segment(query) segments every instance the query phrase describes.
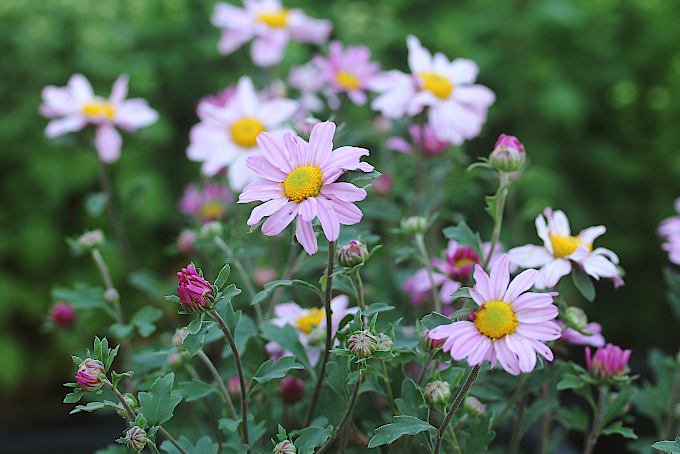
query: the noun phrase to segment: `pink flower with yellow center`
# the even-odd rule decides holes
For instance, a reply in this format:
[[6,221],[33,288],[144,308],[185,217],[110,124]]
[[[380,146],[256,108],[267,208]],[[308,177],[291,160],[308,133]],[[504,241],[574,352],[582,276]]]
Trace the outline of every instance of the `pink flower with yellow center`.
[[485,86],[475,84],[478,68],[473,61],[465,59],[457,59],[450,61],[441,53],[432,54],[424,48],[416,37],[410,35],[407,40],[409,66],[411,75],[395,70],[389,71],[375,78],[370,88],[380,94],[371,104],[372,108],[388,118],[400,118],[406,116],[415,116],[428,107],[428,122],[440,140],[456,145],[477,136],[486,120],[487,109],[496,100],[493,92]]
[[593,249],[593,241],[606,232],[606,228],[602,226],[591,227],[583,230],[576,236],[572,236],[568,220],[565,214],[560,210],[553,212],[551,208],[545,208],[543,215],[538,215],[535,222],[538,235],[544,242],[544,246],[528,245],[514,248],[509,251],[511,261],[521,267],[527,268],[540,267],[539,274],[536,280],[536,289],[554,288],[561,278],[569,274],[572,270],[572,262],[583,268],[586,273],[598,281],[601,277],[612,279],[617,286],[624,284],[617,266],[619,258],[613,251],[601,247]]
[[239,197],[239,203],[258,201],[264,202],[253,210],[246,224],[254,226],[267,216],[262,226],[262,232],[268,236],[279,235],[295,218],[296,222],[296,238],[310,256],[318,251],[318,246],[312,223],[317,218],[328,241],[337,241],[341,224],[354,225],[362,219],[363,213],[353,204],[366,198],[366,191],[347,182],[336,182],[347,170],[373,171],[373,166],[359,160],[370,153],[367,149],[350,146],[344,146],[333,150],[333,138],[336,126],[332,121],[314,124],[309,142],[287,133],[282,140],[268,133],[261,133],[256,139],[263,153],[249,157],[247,164],[260,178],[247,186]]
[[256,175],[246,166],[246,161],[249,156],[259,153],[256,140],[259,134],[266,131],[272,134],[281,135],[290,129],[283,126],[291,118],[299,106],[296,102],[288,99],[265,99],[257,94],[250,78],[242,77],[239,81],[234,96],[224,105],[219,105],[209,101],[202,101],[196,110],[202,122],[192,127],[190,134],[190,144],[186,152],[190,160],[202,162],[202,173],[210,177],[228,165],[229,186],[235,191],[240,191],[248,183],[256,179]]
[[157,112],[149,106],[146,100],[140,98],[126,99],[128,88],[128,75],[122,75],[114,82],[109,99],[96,96],[89,81],[82,74],[75,74],[70,78],[66,87],[46,86],[42,92],[43,103],[40,107],[41,115],[53,119],[48,123],[45,133],[48,138],[54,138],[64,134],[81,130],[89,124],[95,126],[95,145],[101,162],[112,163],[119,159],[122,143],[122,138],[117,128],[131,132],[156,122],[158,118]]
[[345,49],[340,42],[335,41],[330,43],[328,57],[317,56],[314,61],[320,70],[322,79],[329,87],[329,94],[334,95],[344,92],[354,104],[363,105],[367,102],[366,91],[379,70],[379,63],[371,61],[371,51],[365,46],[349,46]]
[[658,233],[666,242],[662,245],[662,249],[668,253],[670,262],[680,266],[680,197],[675,202],[675,208],[678,215],[668,218],[661,222],[658,229]]
[[251,56],[254,63],[259,66],[272,66],[281,61],[286,47],[289,40],[320,44],[326,41],[331,31],[332,27],[329,21],[313,19],[307,16],[300,9],[289,9],[284,7],[280,0],[244,0],[244,9],[225,3],[218,3],[215,8],[211,23],[222,29],[222,35],[218,47],[219,51],[224,54],[230,54],[252,39]]
[[179,202],[179,208],[182,213],[186,215],[197,219],[202,222],[206,222],[221,219],[224,215],[228,206],[233,200],[232,194],[227,188],[216,182],[207,182],[199,186],[193,184],[188,186]]
[[514,375],[531,372],[535,367],[537,360],[537,353],[549,361],[553,361],[553,353],[545,343],[560,337],[561,329],[554,320],[558,314],[558,309],[553,303],[556,292],[543,293],[527,292],[533,285],[538,273],[536,270],[525,270],[510,282],[509,258],[506,253],[493,264],[489,275],[477,264],[474,271],[475,286],[470,291],[470,295],[479,308],[471,314],[471,321],[456,321],[447,325],[441,325],[429,331],[428,336],[435,341],[445,339],[442,350],[449,353],[454,361],[466,358],[471,367],[487,361],[493,368],[498,361],[505,370]]

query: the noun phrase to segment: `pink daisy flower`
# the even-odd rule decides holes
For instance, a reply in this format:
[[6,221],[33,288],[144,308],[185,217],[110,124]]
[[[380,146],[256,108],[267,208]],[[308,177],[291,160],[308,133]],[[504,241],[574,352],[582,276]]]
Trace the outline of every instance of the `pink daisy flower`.
[[296,218],[296,238],[310,256],[319,250],[311,222],[317,217],[328,242],[337,240],[341,224],[348,225],[357,224],[364,214],[353,204],[366,198],[366,191],[347,182],[337,182],[338,178],[348,170],[372,171],[374,166],[360,161],[360,157],[369,155],[368,149],[349,146],[333,149],[332,141],[336,126],[332,121],[315,124],[311,132],[309,143],[299,137],[288,134],[281,140],[266,132],[258,136],[257,141],[262,153],[248,158],[247,164],[260,178],[247,186],[239,197],[239,203],[257,201],[266,202],[253,209],[247,224],[251,226],[258,224],[263,218],[268,217],[262,225],[262,232],[268,236],[276,236]]
[[345,92],[355,105],[364,105],[367,100],[366,91],[379,70],[379,63],[371,61],[371,51],[365,46],[350,46],[344,49],[340,42],[334,41],[329,44],[329,57],[317,56],[314,60],[320,71],[322,79],[329,87],[329,94],[334,95]]
[[96,126],[95,145],[101,162],[110,163],[118,160],[121,152],[122,138],[117,128],[131,132],[156,122],[158,118],[157,112],[149,106],[146,100],[140,98],[126,99],[128,88],[128,75],[122,75],[115,81],[108,99],[96,96],[89,81],[82,74],[75,74],[70,78],[66,87],[46,86],[42,92],[43,103],[40,107],[41,115],[53,119],[48,123],[45,133],[48,138],[54,138],[64,134],[81,130],[89,124]]
[[228,205],[232,203],[233,199],[232,193],[225,187],[218,183],[214,182],[207,182],[199,186],[193,184],[188,186],[179,202],[179,208],[182,213],[190,217],[193,217],[203,222],[213,221],[222,218],[226,210]]
[[597,280],[602,277],[612,279],[617,286],[623,283],[620,272],[616,266],[619,262],[619,258],[613,251],[601,247],[593,250],[593,241],[606,232],[606,228],[602,226],[591,227],[583,230],[576,236],[572,236],[568,220],[565,214],[560,210],[553,212],[551,208],[545,208],[543,215],[538,215],[535,222],[538,235],[544,242],[544,246],[527,245],[514,248],[509,251],[511,261],[517,265],[524,268],[541,267],[535,284],[538,289],[552,288],[556,286],[560,279],[570,273],[572,269],[572,262],[583,268],[586,273]]
[[320,44],[326,41],[331,31],[332,27],[329,21],[312,19],[304,14],[301,10],[284,8],[280,0],[244,0],[244,9],[225,3],[218,3],[215,8],[211,23],[222,29],[222,35],[218,45],[219,51],[224,54],[230,54],[252,39],[251,54],[254,63],[259,66],[272,66],[281,61],[288,41],[292,40]]
[[544,293],[527,292],[532,286],[537,276],[537,270],[525,270],[510,282],[509,258],[506,253],[492,265],[490,275],[486,274],[480,265],[476,265],[474,274],[475,286],[470,291],[471,297],[480,308],[471,314],[472,321],[457,321],[447,325],[441,325],[429,331],[428,336],[434,341],[446,339],[442,348],[455,360],[467,359],[469,366],[476,366],[487,360],[493,368],[498,361],[507,372],[514,375],[531,372],[537,363],[536,352],[549,361],[553,361],[553,353],[544,342],[559,339],[561,330],[557,324],[553,321],[558,314],[558,309],[553,303],[556,292]]
[[[274,325],[279,326],[291,325],[297,331],[301,344],[306,348],[310,361],[313,365],[317,363],[325,343],[326,321],[325,309],[316,307],[304,308],[293,302],[279,304],[274,308],[275,316],[271,321]],[[330,300],[331,308],[332,334],[336,333],[343,318],[350,314],[355,314],[359,308],[349,307],[349,298],[345,295],[340,295]],[[273,357],[290,352],[284,352],[279,345],[270,341],[265,348]]]
[[235,191],[240,191],[248,183],[257,177],[246,166],[247,157],[258,153],[256,138],[264,131],[279,135],[291,129],[283,127],[284,122],[290,119],[298,108],[298,103],[288,99],[265,99],[256,92],[250,78],[242,77],[238,83],[235,95],[223,105],[216,104],[211,100],[200,101],[197,112],[202,122],[192,127],[190,134],[190,144],[186,152],[190,160],[202,162],[202,173],[210,177],[228,165],[228,175],[230,187]]
[[394,70],[385,73],[375,79],[371,85],[372,90],[379,92],[379,96],[372,102],[371,107],[390,119],[416,115],[429,106],[428,121],[439,139],[457,145],[477,136],[486,120],[487,109],[496,99],[491,89],[474,83],[478,73],[478,66],[470,60],[464,59],[449,60],[441,53],[432,54],[424,48],[416,37],[408,36],[407,41],[410,75]]
[[658,229],[658,234],[667,241],[662,245],[662,249],[668,253],[670,262],[680,266],[680,197],[675,202],[675,208],[678,215],[668,218],[661,222]]
[[605,345],[605,339],[601,333],[603,329],[599,323],[589,323],[582,331],[588,334],[584,334],[574,329],[569,327],[561,321],[557,321],[558,325],[561,327],[562,331],[560,339],[568,343],[575,345],[588,345],[596,347],[601,347]]
[[414,152],[421,152],[427,157],[433,157],[442,154],[449,147],[449,143],[439,140],[431,126],[426,124],[422,126],[411,124],[408,129],[411,140],[410,142],[403,138],[398,136],[389,138],[385,145],[392,150],[404,153],[410,154]]
[[303,116],[310,112],[317,112],[323,110],[324,105],[318,94],[324,84],[320,75],[320,71],[312,61],[306,64],[294,67],[289,71],[288,80],[290,86],[296,89],[300,92],[300,105]]

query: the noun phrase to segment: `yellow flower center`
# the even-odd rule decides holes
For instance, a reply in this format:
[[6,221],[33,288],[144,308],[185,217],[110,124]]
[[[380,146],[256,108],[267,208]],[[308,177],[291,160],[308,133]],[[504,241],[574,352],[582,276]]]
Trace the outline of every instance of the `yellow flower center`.
[[308,310],[295,321],[296,325],[299,330],[307,334],[308,334],[315,328],[319,326],[325,317],[325,310],[317,308],[312,308]]
[[465,258],[467,259],[460,259],[454,262],[454,267],[457,268],[477,263],[474,260]]
[[218,219],[224,214],[224,205],[217,201],[212,201],[202,205],[199,210],[199,216],[203,219],[213,220]]
[[336,76],[336,81],[339,86],[344,89],[349,91],[354,90],[360,87],[360,82],[357,76],[350,72],[344,71],[339,71]]
[[307,165],[298,167],[291,172],[289,174],[283,183],[281,184],[284,190],[285,195],[291,200],[299,203],[310,197],[315,197],[319,195],[322,185],[322,172],[318,166],[312,166]]
[[510,305],[504,301],[490,301],[484,303],[482,307],[475,315],[474,323],[478,331],[485,336],[493,340],[496,340],[510,334],[514,333],[518,323],[517,319]]
[[261,121],[254,117],[242,117],[231,125],[230,131],[232,139],[239,146],[246,148],[254,147],[256,144],[256,138],[261,132],[265,131],[265,127]]
[[262,12],[257,15],[257,19],[262,23],[270,27],[275,28],[284,28],[287,24],[288,14],[288,10],[284,8],[277,11]]
[[84,103],[82,107],[82,113],[91,118],[102,118],[113,119],[116,111],[114,106],[109,103],[105,101],[94,101],[92,102]]
[[[581,243],[581,241],[578,237],[570,236],[550,235],[550,239],[553,250],[553,255],[558,258],[566,257],[572,254],[578,248]],[[590,250],[592,250],[592,244],[583,243]]]
[[429,71],[426,71],[418,73],[423,89],[429,91],[440,99],[445,99],[449,97],[454,88],[453,84],[445,77],[434,72]]

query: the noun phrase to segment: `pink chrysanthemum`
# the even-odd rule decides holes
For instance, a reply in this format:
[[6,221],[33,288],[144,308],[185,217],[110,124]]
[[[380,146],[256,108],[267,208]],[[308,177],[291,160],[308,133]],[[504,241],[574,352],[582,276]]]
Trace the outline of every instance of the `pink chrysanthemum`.
[[594,375],[604,378],[608,378],[623,374],[626,369],[628,361],[632,352],[628,349],[624,350],[617,346],[612,344],[608,344],[605,346],[597,349],[596,353],[591,358],[591,351],[589,347],[586,347],[586,362],[588,370]]
[[680,266],[680,197],[675,202],[675,208],[678,215],[668,218],[661,222],[658,229],[658,234],[667,241],[662,245],[662,249],[668,253],[670,262]]
[[602,332],[602,328],[600,324],[594,322],[587,325],[582,329],[583,333],[569,327],[559,320],[557,324],[561,326],[562,332],[560,340],[567,342],[574,345],[588,345],[596,347],[601,347],[605,345],[605,339],[601,333]]
[[373,166],[360,161],[360,157],[370,154],[367,149],[349,146],[333,149],[332,141],[336,126],[332,121],[315,124],[311,133],[309,143],[299,137],[287,133],[281,141],[267,133],[259,134],[257,141],[262,153],[249,157],[247,164],[260,178],[247,186],[239,198],[239,203],[258,201],[266,202],[253,209],[247,224],[253,227],[265,217],[269,218],[262,224],[262,232],[268,236],[276,236],[296,218],[296,237],[309,255],[314,254],[318,249],[317,240],[311,222],[317,217],[328,241],[337,241],[341,224],[348,225],[357,224],[364,214],[353,204],[366,198],[366,191],[347,182],[335,182],[347,170],[373,171]]
[[225,3],[217,3],[212,19],[213,24],[222,29],[222,36],[218,46],[219,51],[224,54],[230,54],[252,39],[251,54],[254,63],[259,66],[271,66],[277,64],[282,59],[287,42],[291,39],[298,41],[320,44],[326,41],[331,31],[332,27],[329,21],[313,19],[305,15],[301,10],[284,8],[280,0],[244,0],[244,9]]
[[334,95],[345,92],[355,105],[364,105],[367,100],[366,91],[379,70],[379,63],[371,61],[371,51],[365,46],[350,46],[344,49],[340,42],[334,41],[329,44],[329,57],[317,56],[314,61],[320,70],[321,79],[329,86],[329,94]]
[[186,188],[182,197],[179,202],[179,208],[182,213],[188,216],[193,217],[203,222],[213,221],[222,218],[228,206],[233,200],[232,194],[227,188],[216,182],[207,182],[200,186],[192,184]]
[[54,119],[48,123],[45,133],[49,139],[80,130],[89,124],[96,126],[95,145],[101,162],[112,163],[119,159],[122,143],[121,136],[116,127],[131,132],[156,122],[158,118],[157,112],[149,106],[146,100],[140,98],[126,99],[128,88],[128,75],[122,75],[114,82],[111,93],[108,99],[96,96],[89,81],[82,74],[76,74],[70,77],[67,87],[46,86],[42,92],[43,103],[40,107],[40,111],[43,116]]
[[294,67],[289,71],[288,80],[290,86],[296,89],[300,92],[299,102],[302,111],[300,116],[304,117],[308,112],[317,112],[323,110],[324,104],[318,95],[324,84],[324,82],[320,75],[320,69],[312,62],[308,62],[307,64]]
[[553,303],[556,292],[544,293],[527,292],[533,285],[537,275],[537,270],[526,270],[517,276],[510,283],[509,258],[507,254],[498,258],[491,268],[490,276],[485,273],[481,266],[476,265],[474,274],[475,286],[470,291],[470,295],[479,308],[472,316],[472,321],[458,321],[432,329],[428,334],[431,340],[446,340],[442,348],[455,360],[466,359],[471,367],[487,361],[494,367],[497,360],[507,372],[516,375],[532,371],[536,364],[536,352],[549,361],[553,360],[552,350],[544,343],[559,338],[561,330],[557,324],[553,321],[558,314],[558,309]]
[[403,138],[398,136],[389,138],[386,143],[387,147],[395,151],[409,154],[415,152],[421,153],[428,157],[432,157],[440,155],[449,147],[449,143],[439,140],[431,126],[426,124],[422,126],[414,124],[409,126],[408,131],[412,142],[410,142]]

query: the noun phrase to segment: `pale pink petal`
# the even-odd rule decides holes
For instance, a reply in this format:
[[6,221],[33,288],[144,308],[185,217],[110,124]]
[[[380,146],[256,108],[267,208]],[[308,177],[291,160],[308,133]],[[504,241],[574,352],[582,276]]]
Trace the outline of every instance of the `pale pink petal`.
[[265,201],[284,195],[283,189],[281,188],[280,184],[269,180],[259,179],[248,184],[240,195],[237,203],[246,203],[256,201]]
[[534,292],[526,292],[515,298],[511,303],[513,310],[517,311],[527,309],[541,308],[552,304],[557,293],[555,292],[538,293]]
[[606,231],[606,227],[601,225],[587,228],[581,231],[578,236],[582,242],[587,243],[592,245],[595,239],[607,232]]
[[132,131],[152,124],[158,120],[158,113],[148,105],[147,101],[140,98],[135,98],[123,101],[117,109],[115,114],[114,123],[118,126],[129,131]]
[[476,63],[467,59],[459,58],[452,61],[449,67],[450,74],[453,81],[457,84],[470,84],[474,83],[477,77],[479,69]]
[[474,85],[470,86],[464,86],[456,87],[453,93],[454,99],[459,102],[479,113],[484,113],[495,100],[495,94],[488,88],[481,85]]
[[[552,242],[550,238],[550,233],[544,216],[539,214],[535,220],[535,224],[539,238],[543,240],[545,248],[548,252],[551,257],[553,254]],[[537,266],[543,266],[541,265],[534,265]]]
[[228,178],[231,189],[237,192],[242,190],[247,184],[258,179],[258,175],[247,167],[247,154],[242,152],[243,153],[237,155],[235,159],[230,162],[228,169]]
[[326,165],[333,146],[332,142],[336,127],[335,123],[331,122],[319,122],[314,125],[311,132],[309,141],[310,153],[309,159],[311,164],[317,164],[323,169]]
[[111,93],[109,97],[109,102],[115,106],[119,104],[126,98],[128,91],[128,87],[129,77],[125,74],[121,74],[116,80],[113,85]]
[[261,154],[255,154],[247,157],[247,167],[252,170],[261,177],[274,182],[282,183],[288,175],[274,166]]
[[469,338],[464,338],[465,342],[459,342],[456,340],[451,344],[451,348],[450,352],[452,359],[457,361],[469,356],[478,348],[484,345],[484,341],[490,340],[477,332]]
[[95,137],[95,144],[99,157],[102,162],[109,163],[115,162],[119,159],[122,143],[122,139],[120,134],[113,125],[106,123],[102,123],[97,126]]
[[303,221],[299,216],[296,222],[296,238],[303,247],[306,253],[310,255],[315,254],[318,250],[318,246],[316,236],[314,233],[312,223],[307,221]]
[[447,279],[443,284],[440,290],[440,299],[443,304],[449,304],[454,301],[453,294],[461,287],[460,283],[453,280]]
[[247,221],[247,225],[251,226],[257,224],[263,217],[269,216],[278,211],[288,204],[288,199],[285,197],[279,197],[268,201],[258,206],[253,209],[249,218]]
[[537,363],[536,354],[531,345],[523,336],[513,334],[505,336],[504,340],[508,348],[517,355],[519,362],[519,367],[522,372],[527,373],[532,371]]
[[365,92],[361,90],[353,90],[347,93],[347,94],[350,100],[355,104],[361,106],[365,104],[367,100],[367,96]]
[[508,336],[506,336],[493,343],[497,358],[504,370],[513,375],[520,375],[520,370],[519,363],[517,355],[509,348],[506,341]]
[[303,221],[311,222],[315,218],[317,214],[317,199],[313,197],[309,197],[298,204],[298,211]]
[[82,116],[76,114],[52,120],[48,124],[45,130],[45,133],[48,138],[54,138],[70,132],[74,132],[79,130],[86,126],[87,122]]
[[431,63],[432,57],[429,51],[424,48],[416,37],[412,35],[407,36],[408,60],[408,64],[411,71],[414,74],[425,71],[431,71]]
[[534,284],[536,288],[541,289],[551,288],[555,287],[561,278],[571,272],[571,264],[569,260],[561,259],[555,259],[541,268]]
[[565,214],[562,210],[555,210],[549,220],[549,227],[551,234],[555,235],[564,236],[570,236],[571,232],[568,220]]
[[454,322],[452,323],[438,326],[428,331],[428,336],[430,339],[437,340],[445,339],[451,337],[455,333],[462,328],[464,324],[472,325],[472,322]]
[[229,29],[223,30],[218,43],[218,51],[223,54],[229,54],[233,52],[253,37],[253,33],[251,29]]
[[557,323],[550,321],[539,323],[523,323],[518,325],[516,332],[530,339],[534,339],[540,341],[551,341],[560,338],[561,334],[561,330]]
[[[303,314],[304,310],[297,304],[293,302],[287,303],[280,303],[274,307],[274,313],[277,319],[272,320],[277,326],[281,326],[287,324],[294,325],[295,321]],[[283,322],[282,325],[278,323]]]
[[346,202],[339,200],[333,200],[333,206],[335,211],[338,217],[339,222],[344,225],[352,225],[356,224],[362,220],[363,214],[359,208],[352,203]]
[[81,104],[92,100],[94,93],[91,85],[87,79],[81,74],[75,74],[68,80],[68,86],[71,90],[73,97],[77,102]]
[[390,137],[386,142],[386,147],[391,150],[395,151],[409,154],[413,152],[413,146],[405,139],[401,137],[396,136],[394,137]]
[[243,115],[250,116],[257,116],[259,105],[259,99],[251,79],[246,76],[242,76],[239,80],[237,85],[234,105],[237,105]]
[[591,254],[585,259],[581,263],[585,272],[597,280],[601,277],[610,278],[618,277],[620,273],[615,265],[602,255]]
[[264,102],[263,102],[258,111],[258,116],[269,129],[272,129],[280,125],[292,117],[299,107],[299,104],[295,101],[288,99],[276,99]]
[[506,254],[502,254],[490,269],[490,278],[489,297],[493,300],[497,301],[502,299],[508,287],[509,279],[509,256]]
[[473,299],[480,305],[484,302],[493,300],[492,296],[492,290],[490,281],[488,276],[481,266],[477,264],[473,275],[475,283],[473,290],[477,297],[473,295]]
[[533,339],[527,338],[527,341],[535,351],[548,361],[553,361],[554,357],[553,353],[547,345],[543,343]]
[[552,304],[538,308],[536,307],[525,307],[515,310],[516,319],[521,323],[538,323],[553,320],[558,316],[558,308]]
[[317,202],[319,202],[317,206],[317,216],[321,224],[324,234],[329,241],[336,241],[339,235],[340,227],[339,220],[331,204],[322,198],[318,198]]
[[266,67],[272,66],[281,61],[288,41],[288,35],[284,32],[278,32],[274,31],[265,36],[258,36],[251,45],[251,57],[253,61],[257,66]]
[[43,103],[40,107],[40,111],[43,116],[54,117],[67,115],[78,112],[81,106],[73,97],[69,89],[64,87],[47,86],[42,91],[42,97]]
[[470,353],[468,357],[468,361],[469,365],[474,366],[479,364],[483,361],[491,347],[492,343],[490,339],[481,335],[481,341]]
[[297,214],[297,207],[295,202],[287,202],[289,203],[272,215],[262,224],[262,232],[267,236],[274,236],[279,234],[290,224]]
[[523,268],[542,267],[554,259],[551,253],[543,247],[534,245],[526,245],[510,249],[509,253],[511,262]]
[[323,186],[321,193],[325,195],[331,195],[345,202],[355,202],[364,200],[367,194],[365,190],[357,187],[351,183],[345,182],[338,182],[334,183],[330,183]]
[[528,269],[516,276],[509,285],[502,300],[506,302],[511,303],[519,296],[531,288],[536,278],[538,272],[532,269]]
[[256,141],[260,150],[269,163],[284,173],[288,173],[292,171],[291,159],[288,151],[284,144],[277,141],[274,136],[266,132],[262,132],[256,137]]

